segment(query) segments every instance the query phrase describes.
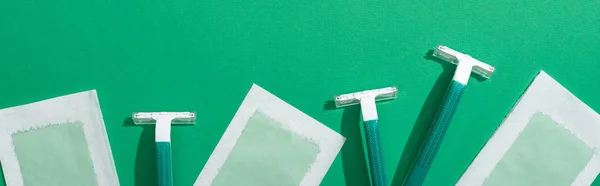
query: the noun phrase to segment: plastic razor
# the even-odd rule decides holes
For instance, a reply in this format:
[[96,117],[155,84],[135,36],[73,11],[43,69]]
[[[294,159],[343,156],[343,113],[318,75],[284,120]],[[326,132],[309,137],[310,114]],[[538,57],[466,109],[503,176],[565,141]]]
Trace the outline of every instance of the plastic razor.
[[421,186],[423,183],[448,128],[472,72],[477,74],[486,79],[490,77],[495,71],[494,67],[475,59],[470,56],[456,51],[442,45],[438,45],[433,52],[433,56],[453,64],[457,65],[453,78],[447,90],[443,100],[433,121],[432,125],[412,167],[409,174],[404,183],[407,186]]
[[354,93],[335,96],[334,100],[337,108],[353,105],[360,104],[362,116],[364,123],[368,154],[370,170],[371,170],[371,181],[373,186],[387,186],[387,179],[385,170],[378,124],[378,117],[375,102],[395,99],[397,96],[397,87],[388,87],[380,89],[370,90]]
[[172,186],[173,184],[172,177],[171,142],[170,138],[171,124],[195,124],[196,120],[196,114],[192,112],[137,112],[133,114],[132,118],[135,124],[141,125],[146,124],[155,124],[156,126],[155,134],[156,150],[157,181],[157,186]]

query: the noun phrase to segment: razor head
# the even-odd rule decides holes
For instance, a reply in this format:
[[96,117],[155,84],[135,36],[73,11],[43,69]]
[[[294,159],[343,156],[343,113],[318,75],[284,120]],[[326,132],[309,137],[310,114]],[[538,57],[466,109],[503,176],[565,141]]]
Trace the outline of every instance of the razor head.
[[469,63],[473,66],[472,71],[486,79],[492,76],[495,70],[496,69],[492,66],[482,62],[466,54],[461,53],[450,48],[442,45],[438,45],[434,50],[432,56],[433,56],[456,65],[464,62]]
[[375,97],[375,101],[382,101],[389,100],[397,98],[397,94],[398,92],[396,87],[389,87],[385,88],[377,89],[353,93],[340,95],[334,97],[334,101],[337,108],[354,105],[359,104],[360,104],[360,100],[365,97]]
[[167,119],[171,120],[171,124],[195,124],[196,122],[196,113],[192,112],[137,112],[133,113],[132,118],[135,124],[139,125],[146,124],[155,124],[157,120],[163,119]]

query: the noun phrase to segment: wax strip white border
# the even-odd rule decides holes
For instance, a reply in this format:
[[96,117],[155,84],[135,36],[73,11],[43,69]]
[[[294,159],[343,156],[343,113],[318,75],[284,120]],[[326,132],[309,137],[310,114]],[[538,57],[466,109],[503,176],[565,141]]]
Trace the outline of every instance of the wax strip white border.
[[257,85],[253,85],[235,115],[210,157],[196,181],[194,186],[206,186],[211,185],[237,142],[245,127],[247,122],[256,110],[259,110],[281,123],[286,129],[294,132],[310,140],[318,145],[320,151],[317,156],[316,160],[311,164],[309,169],[302,180],[300,185],[318,185],[322,180],[345,141],[344,137],[307,115],[268,92]]
[[600,154],[598,150],[600,146],[600,115],[585,104],[543,71],[541,71],[522,96],[516,105],[478,155],[462,176],[456,185],[463,186],[482,185],[498,163],[516,140],[527,124],[530,117],[537,112],[543,113],[573,133],[587,145],[594,150],[594,155],[583,170],[578,175],[571,185],[590,185],[594,180],[600,171]]
[[23,181],[21,172],[15,152],[12,138],[12,134],[18,132],[62,123],[80,121],[83,123],[84,132],[98,185],[105,186],[118,186],[119,184],[115,167],[112,155],[96,92],[94,89],[89,91],[82,92],[55,98],[24,105],[0,110],[0,160],[7,186],[23,186]]

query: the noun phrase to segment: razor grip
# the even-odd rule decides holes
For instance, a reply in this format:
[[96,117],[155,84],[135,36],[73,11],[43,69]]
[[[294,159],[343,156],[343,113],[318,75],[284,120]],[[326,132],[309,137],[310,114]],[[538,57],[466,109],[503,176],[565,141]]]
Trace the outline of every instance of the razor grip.
[[171,186],[173,185],[172,180],[172,169],[171,164],[172,166],[171,155],[171,143],[169,142],[156,142],[156,154],[157,176],[157,186]]
[[443,139],[455,112],[466,85],[454,80],[452,80],[444,98],[430,128],[426,138],[424,144],[422,145],[416,160],[404,184],[406,186],[421,186],[423,183]]
[[375,186],[387,186],[387,178],[384,165],[381,143],[378,124],[378,120],[370,120],[364,122],[366,140],[367,144],[368,155],[370,168],[372,185]]

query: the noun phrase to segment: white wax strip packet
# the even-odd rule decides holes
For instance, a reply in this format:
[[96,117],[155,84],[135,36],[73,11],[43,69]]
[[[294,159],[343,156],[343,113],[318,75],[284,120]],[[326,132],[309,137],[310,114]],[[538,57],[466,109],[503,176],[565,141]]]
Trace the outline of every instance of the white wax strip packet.
[[196,181],[194,186],[244,185],[248,186],[257,185],[265,186],[296,185],[319,185],[341,148],[345,141],[344,137],[270,93],[258,86],[253,85],[220,140]]
[[40,185],[84,185],[115,186],[119,185],[116,171],[99,104],[97,95],[95,90],[91,90],[28,104],[0,110],[0,161],[7,186]]
[[494,134],[462,176],[456,185],[462,186],[485,185],[509,185],[513,186],[526,185],[590,185],[600,171],[600,154],[598,150],[600,146],[600,115],[572,94],[542,70],[525,92]]

